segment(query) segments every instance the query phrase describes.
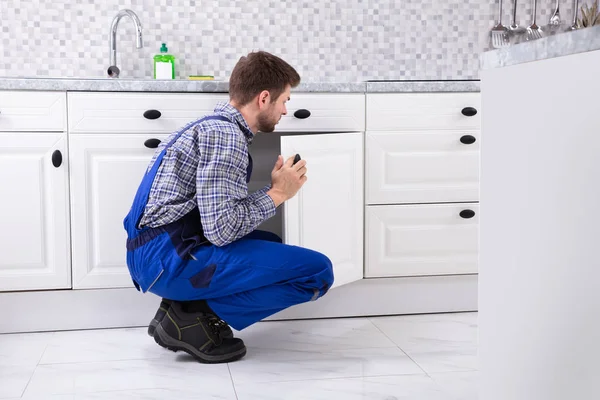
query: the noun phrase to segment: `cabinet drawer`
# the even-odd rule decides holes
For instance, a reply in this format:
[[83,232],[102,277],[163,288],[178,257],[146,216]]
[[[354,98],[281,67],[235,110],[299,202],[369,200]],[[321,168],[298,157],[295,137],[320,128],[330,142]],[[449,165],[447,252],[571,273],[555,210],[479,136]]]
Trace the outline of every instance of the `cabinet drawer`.
[[[89,133],[112,132],[137,133],[170,133],[190,122],[212,112],[219,101],[228,101],[228,94],[177,94],[163,93],[157,94],[115,93],[69,93],[68,99],[69,115],[69,129],[71,133]],[[287,104],[288,114],[284,116],[276,127],[277,132],[328,132],[365,131],[364,94],[292,94],[291,99]],[[161,116],[155,119],[148,119],[143,115],[149,110],[158,110]]]
[[[476,273],[478,268],[478,214],[479,208],[477,204],[441,204],[436,205],[372,206],[366,208],[366,258],[365,277],[389,277],[443,275]],[[469,210],[475,214],[470,218],[466,214]]]
[[62,92],[50,92],[0,91],[0,131],[31,131],[62,132],[66,130],[66,93]]
[[[415,130],[426,129],[430,130],[465,129],[480,129],[481,121],[481,101],[479,93],[386,93],[384,94],[368,94],[366,102],[367,106],[367,130]],[[477,112],[474,116],[467,116],[462,113],[470,114],[468,108],[474,108]]]
[[366,190],[367,204],[459,202],[479,200],[479,131],[463,131],[428,131],[366,132]]
[[[283,116],[276,127],[276,131],[283,132],[349,132],[365,130],[365,99],[364,94],[312,94],[292,93],[291,98],[287,105],[287,115]],[[311,114],[306,118],[301,118],[308,113],[303,110],[307,110]]]
[[[69,122],[69,133],[98,133],[102,132],[137,133],[170,133],[182,127],[192,121],[212,112],[216,104],[221,101],[228,101],[228,94],[203,94],[143,93],[69,93],[68,98]],[[143,116],[148,110],[157,110],[160,114],[153,112],[154,115]]]

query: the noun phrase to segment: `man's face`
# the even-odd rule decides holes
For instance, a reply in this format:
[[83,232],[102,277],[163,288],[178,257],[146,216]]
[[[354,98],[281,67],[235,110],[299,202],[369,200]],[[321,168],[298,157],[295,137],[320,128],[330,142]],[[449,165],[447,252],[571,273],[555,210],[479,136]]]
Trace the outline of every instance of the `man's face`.
[[290,97],[291,87],[288,85],[282,94],[273,102],[269,101],[265,108],[261,110],[258,116],[258,128],[260,132],[273,132],[275,128],[282,116],[287,114],[286,104]]

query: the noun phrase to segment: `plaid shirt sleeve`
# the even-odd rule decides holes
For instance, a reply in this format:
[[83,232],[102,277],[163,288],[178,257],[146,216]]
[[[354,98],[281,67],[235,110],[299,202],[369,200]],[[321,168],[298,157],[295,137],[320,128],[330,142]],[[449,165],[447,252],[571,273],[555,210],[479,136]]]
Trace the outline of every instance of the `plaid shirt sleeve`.
[[244,137],[235,129],[232,123],[219,124],[219,129],[215,127],[208,129],[199,136],[199,161],[196,178],[196,197],[205,237],[216,246],[224,246],[246,235],[256,229],[259,224],[275,215],[276,209],[274,202],[266,193],[270,189],[270,185],[249,195],[246,180],[246,171],[248,164],[248,148]]

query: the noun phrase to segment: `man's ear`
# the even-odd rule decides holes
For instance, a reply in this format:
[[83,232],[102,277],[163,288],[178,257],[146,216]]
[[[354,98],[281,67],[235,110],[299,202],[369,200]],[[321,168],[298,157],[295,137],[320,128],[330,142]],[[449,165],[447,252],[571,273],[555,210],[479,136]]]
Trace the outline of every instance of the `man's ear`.
[[270,102],[270,95],[269,91],[265,90],[263,90],[258,96],[258,105],[261,110],[265,107],[267,107]]

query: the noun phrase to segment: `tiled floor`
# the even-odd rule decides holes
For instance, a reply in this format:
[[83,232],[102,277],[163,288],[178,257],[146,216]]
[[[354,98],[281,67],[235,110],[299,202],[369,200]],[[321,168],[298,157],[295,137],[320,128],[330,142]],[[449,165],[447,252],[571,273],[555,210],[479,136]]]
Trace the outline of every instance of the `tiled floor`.
[[240,361],[231,364],[209,365],[199,364],[186,354],[170,352],[161,348],[147,335],[145,328],[6,335],[0,335],[0,398],[48,399],[56,400],[87,399],[212,399],[267,400],[271,399],[416,400],[477,400],[477,313],[462,313],[371,318],[266,322],[257,324],[239,334],[248,347],[248,355]]

